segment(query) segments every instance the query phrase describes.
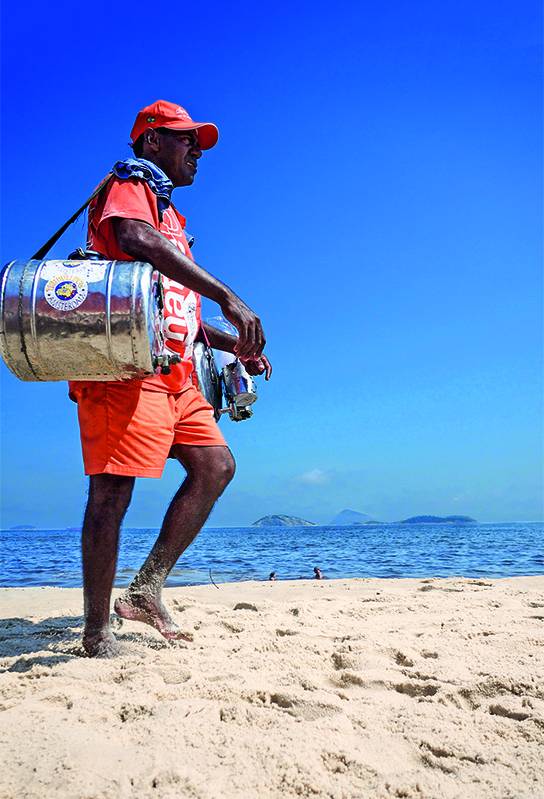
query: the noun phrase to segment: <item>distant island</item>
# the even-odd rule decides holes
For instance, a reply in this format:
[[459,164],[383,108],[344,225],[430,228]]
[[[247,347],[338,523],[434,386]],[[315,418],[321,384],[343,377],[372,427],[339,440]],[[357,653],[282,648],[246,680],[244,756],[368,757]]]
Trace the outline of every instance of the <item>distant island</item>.
[[261,518],[253,523],[252,526],[262,527],[275,526],[284,526],[288,527],[293,526],[315,526],[316,523],[296,517],[284,515],[270,515]]
[[38,529],[35,526],[31,525],[15,525],[17,526],[12,526],[8,529],[12,531],[21,531],[34,530]]
[[[340,512],[328,523],[332,526],[362,526],[376,524],[392,524],[392,522],[380,522],[363,513],[349,509],[345,509]],[[477,524],[477,520],[469,516],[457,515],[444,516],[426,515],[418,515],[401,520],[396,524],[427,524],[438,523],[461,524]],[[283,515],[268,515],[253,522],[252,526],[267,527],[316,526],[316,523],[298,517]]]
[[461,524],[477,523],[476,519],[466,516],[449,516],[443,517],[431,515],[424,515],[420,516],[416,516],[405,519],[398,523],[405,524],[432,523],[442,523],[447,522]]
[[331,520],[330,525],[335,526],[360,525],[360,524],[375,523],[374,519],[366,514],[349,509],[344,509]]

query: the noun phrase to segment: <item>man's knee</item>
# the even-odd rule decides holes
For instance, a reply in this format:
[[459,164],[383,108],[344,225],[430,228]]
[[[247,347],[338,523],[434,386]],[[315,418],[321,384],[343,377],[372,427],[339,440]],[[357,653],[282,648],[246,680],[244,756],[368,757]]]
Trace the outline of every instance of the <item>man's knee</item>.
[[221,455],[218,460],[216,470],[217,481],[225,488],[232,480],[235,474],[236,468],[236,464],[231,452],[227,447],[223,447],[222,450]]
[[226,487],[234,477],[236,467],[235,460],[227,446],[214,446],[212,447],[179,447],[176,454],[190,477],[208,486],[219,495]]
[[233,457],[230,451],[227,447],[214,447],[212,452],[208,453],[209,457],[206,457],[200,465],[198,477],[208,483],[212,489],[214,489],[221,494],[234,477],[236,465]]
[[89,494],[87,508],[89,512],[108,514],[113,513],[118,516],[123,516],[127,509],[131,499],[135,479],[131,477],[107,474],[90,475],[89,488]]

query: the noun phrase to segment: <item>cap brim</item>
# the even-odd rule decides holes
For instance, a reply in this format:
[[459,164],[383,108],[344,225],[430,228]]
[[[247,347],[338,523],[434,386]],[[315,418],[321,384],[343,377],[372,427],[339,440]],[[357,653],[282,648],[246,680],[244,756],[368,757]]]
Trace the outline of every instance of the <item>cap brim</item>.
[[205,123],[177,121],[161,125],[161,127],[166,127],[170,129],[183,130],[193,130],[197,131],[198,140],[200,148],[204,150],[210,149],[217,143],[219,135],[218,128],[212,123]]

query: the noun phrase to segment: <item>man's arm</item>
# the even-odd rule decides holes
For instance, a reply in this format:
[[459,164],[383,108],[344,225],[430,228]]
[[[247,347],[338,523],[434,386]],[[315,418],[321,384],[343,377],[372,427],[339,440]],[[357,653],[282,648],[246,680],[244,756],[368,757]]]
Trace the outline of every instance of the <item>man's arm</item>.
[[205,336],[202,336],[201,340],[207,340],[211,347],[224,351],[224,352],[235,353],[235,348],[238,341],[238,337],[220,330],[205,322],[202,322],[201,326],[204,330]]
[[[238,342],[238,337],[220,330],[202,321],[202,327],[205,333],[205,336],[211,347],[227,352],[234,353]],[[272,367],[267,357],[263,354],[259,357],[241,357],[240,359],[244,364],[249,374],[254,375],[259,375],[266,373],[264,378],[268,381],[272,373]]]
[[265,338],[260,319],[231,289],[188,258],[173,244],[161,234],[145,222],[122,218],[113,218],[113,224],[117,240],[122,250],[133,259],[151,263],[159,271],[166,276],[218,303],[224,315],[238,330],[239,335],[234,344],[233,352],[240,358],[259,358],[264,348]]

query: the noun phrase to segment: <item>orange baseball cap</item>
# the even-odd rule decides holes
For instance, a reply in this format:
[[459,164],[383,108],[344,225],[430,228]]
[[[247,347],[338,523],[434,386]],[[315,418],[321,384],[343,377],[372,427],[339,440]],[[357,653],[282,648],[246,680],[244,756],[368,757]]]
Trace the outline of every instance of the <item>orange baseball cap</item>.
[[133,143],[142,135],[147,128],[158,128],[162,127],[180,130],[197,130],[198,141],[201,149],[210,149],[218,142],[218,129],[214,123],[193,121],[187,111],[179,105],[163,100],[159,100],[144,108],[138,113],[130,135]]

